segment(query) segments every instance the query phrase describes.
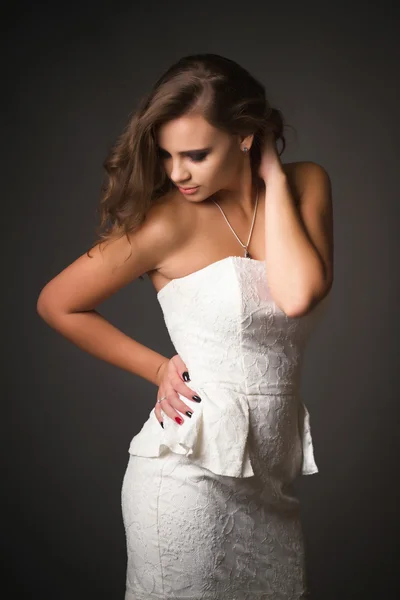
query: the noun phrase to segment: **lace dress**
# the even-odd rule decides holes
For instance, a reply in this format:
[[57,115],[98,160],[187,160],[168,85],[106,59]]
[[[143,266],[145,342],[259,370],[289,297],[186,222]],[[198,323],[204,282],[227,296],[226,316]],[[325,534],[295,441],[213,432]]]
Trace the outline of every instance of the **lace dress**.
[[293,600],[307,597],[304,548],[298,501],[292,486],[297,476],[316,473],[309,413],[299,394],[302,359],[305,344],[323,311],[328,295],[309,315],[291,319],[273,302],[267,282],[264,261],[236,256],[230,256],[168,283],[157,295],[173,345],[187,366],[190,377],[188,384],[203,399],[199,402],[180,396],[193,413],[192,418],[180,413],[185,423],[181,426],[163,412],[164,430],[159,424],[153,408],[139,433],[132,439],[129,449],[130,456],[122,487],[122,509],[127,545],[126,600],[172,599],[187,600]]

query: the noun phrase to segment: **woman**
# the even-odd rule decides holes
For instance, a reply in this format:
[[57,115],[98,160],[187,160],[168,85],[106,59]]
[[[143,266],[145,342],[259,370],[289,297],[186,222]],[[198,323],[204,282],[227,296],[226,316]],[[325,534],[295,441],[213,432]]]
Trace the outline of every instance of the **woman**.
[[[268,104],[263,86],[235,62],[214,54],[183,57],[163,75],[139,107],[105,163],[108,178],[101,204],[100,236],[96,244],[45,286],[38,300],[38,313],[55,329],[87,352],[153,382],[158,388],[156,403],[139,433],[133,438],[122,490],[122,506],[128,557],[125,600],[171,599],[220,600],[298,599],[306,597],[304,550],[298,500],[291,485],[298,475],[316,473],[308,412],[299,395],[300,369],[305,344],[333,282],[333,232],[330,181],[325,169],[312,162],[282,164],[275,143],[284,142],[282,114]],[[146,272],[151,279],[177,354],[171,360],[136,342],[107,322],[94,308],[107,297]]]

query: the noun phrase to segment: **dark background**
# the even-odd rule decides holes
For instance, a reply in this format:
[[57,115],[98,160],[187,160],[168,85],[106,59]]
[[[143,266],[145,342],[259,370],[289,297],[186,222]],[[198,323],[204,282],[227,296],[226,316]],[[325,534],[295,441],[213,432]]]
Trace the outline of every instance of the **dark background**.
[[[123,600],[126,560],[120,493],[131,438],[139,431],[155,403],[157,388],[148,382],[88,356],[47,326],[36,313],[36,301],[42,287],[68,264],[86,251],[94,240],[103,161],[110,145],[123,129],[138,100],[169,65],[185,54],[214,51],[240,62],[265,84],[270,101],[296,130],[287,132],[288,147],[282,161],[310,160],[325,166],[332,179],[335,227],[335,279],[329,311],[310,344],[305,363],[302,395],[310,412],[318,475],[298,478],[307,548],[309,580],[314,600],[395,598],[400,591],[398,561],[399,517],[398,470],[399,244],[399,20],[392,2],[374,2],[368,7],[348,2],[224,2],[82,3],[4,3],[2,20],[3,138],[2,208],[3,392],[3,532],[5,576],[0,585],[7,599]],[[99,307],[100,312],[123,331],[169,358],[174,352],[151,284],[147,277],[132,283]]]

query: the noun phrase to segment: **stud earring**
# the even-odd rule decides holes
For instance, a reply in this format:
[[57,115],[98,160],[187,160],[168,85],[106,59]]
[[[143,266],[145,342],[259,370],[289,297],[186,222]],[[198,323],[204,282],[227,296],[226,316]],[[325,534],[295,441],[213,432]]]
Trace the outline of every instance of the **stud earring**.
[[247,153],[248,152],[248,148],[246,146],[243,148],[243,152]]

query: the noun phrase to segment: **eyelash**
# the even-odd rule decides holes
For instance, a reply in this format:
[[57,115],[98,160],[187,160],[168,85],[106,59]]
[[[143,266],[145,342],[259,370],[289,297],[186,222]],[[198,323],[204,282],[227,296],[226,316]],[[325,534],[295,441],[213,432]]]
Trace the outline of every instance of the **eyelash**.
[[202,153],[204,154],[195,155],[190,158],[195,162],[200,162],[204,160],[207,157],[208,153]]
[[[203,153],[201,154],[189,156],[193,162],[200,162],[204,160],[207,157],[208,153]],[[166,153],[160,151],[159,154],[161,159],[165,160],[166,159],[171,157]]]

